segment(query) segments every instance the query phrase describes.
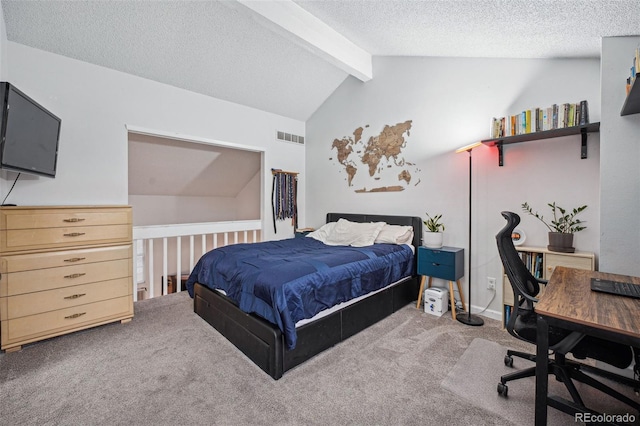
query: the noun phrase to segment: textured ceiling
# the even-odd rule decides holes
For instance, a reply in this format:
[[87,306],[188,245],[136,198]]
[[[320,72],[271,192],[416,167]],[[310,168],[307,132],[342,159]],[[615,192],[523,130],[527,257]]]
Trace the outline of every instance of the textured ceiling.
[[600,57],[601,36],[640,35],[640,0],[425,0],[421,1],[363,0],[342,1],[338,0],[294,0],[301,6],[371,54],[381,56],[438,56],[529,58],[569,58]]
[[[355,69],[339,55],[355,51],[339,42],[343,39],[370,60],[371,55],[536,58],[600,57],[601,36],[640,35],[640,0],[425,0],[421,1],[359,0],[300,0],[281,2],[255,2],[251,0],[201,1],[85,1],[27,1],[1,0],[8,40],[18,43],[280,115],[306,121],[350,73],[359,78],[361,69]],[[179,149],[170,140],[131,134],[129,158],[130,195],[235,196],[259,170],[261,155],[181,142]],[[192,165],[178,174],[168,172],[175,166],[176,159]],[[280,14],[278,24],[259,11]],[[304,38],[304,28],[309,28],[316,43]],[[334,50],[319,47],[325,40]],[[298,34],[287,28],[304,27]],[[212,186],[209,182],[226,182]]]
[[[28,1],[2,0],[8,40],[277,114],[301,120],[307,120],[349,74],[321,56],[309,45],[274,29],[240,1]],[[601,36],[640,35],[640,0],[435,0],[413,1],[365,0],[336,1],[324,0],[295,0],[296,4],[372,55],[552,58],[599,57]]]

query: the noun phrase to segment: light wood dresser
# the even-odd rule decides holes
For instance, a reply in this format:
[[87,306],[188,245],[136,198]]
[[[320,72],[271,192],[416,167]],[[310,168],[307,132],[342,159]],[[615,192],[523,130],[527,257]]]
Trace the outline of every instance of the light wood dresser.
[[129,206],[40,206],[36,207],[0,207],[0,349],[8,351],[20,350],[24,344],[116,321],[127,322],[133,318],[132,270],[132,212]]

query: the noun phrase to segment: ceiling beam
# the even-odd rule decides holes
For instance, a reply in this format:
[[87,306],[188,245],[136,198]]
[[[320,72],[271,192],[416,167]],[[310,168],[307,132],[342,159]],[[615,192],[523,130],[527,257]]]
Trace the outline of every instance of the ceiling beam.
[[295,3],[291,0],[275,1],[236,0],[241,4],[250,9],[261,22],[274,31],[295,42],[323,59],[364,82],[372,79],[372,56],[339,33]]

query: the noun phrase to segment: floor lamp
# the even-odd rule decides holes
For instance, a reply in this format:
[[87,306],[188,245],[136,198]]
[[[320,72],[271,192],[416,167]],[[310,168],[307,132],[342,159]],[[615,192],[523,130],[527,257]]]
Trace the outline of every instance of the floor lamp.
[[456,150],[456,153],[468,152],[469,156],[469,203],[468,226],[468,251],[469,267],[467,279],[468,281],[468,303],[466,315],[457,315],[457,320],[464,324],[472,326],[480,326],[484,324],[483,319],[478,316],[471,314],[471,269],[472,225],[472,149],[482,144],[480,142],[476,142]]

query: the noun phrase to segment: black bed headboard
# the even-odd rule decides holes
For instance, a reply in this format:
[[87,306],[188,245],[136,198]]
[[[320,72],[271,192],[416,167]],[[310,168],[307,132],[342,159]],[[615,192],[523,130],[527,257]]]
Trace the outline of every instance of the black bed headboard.
[[382,221],[391,224],[395,225],[412,226],[414,230],[413,245],[416,249],[421,245],[422,235],[422,227],[423,223],[422,219],[418,217],[406,216],[382,215],[343,213],[327,213],[326,222],[336,222],[341,218],[354,222],[378,222]]

